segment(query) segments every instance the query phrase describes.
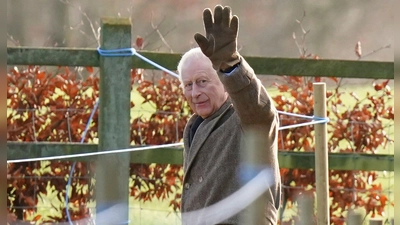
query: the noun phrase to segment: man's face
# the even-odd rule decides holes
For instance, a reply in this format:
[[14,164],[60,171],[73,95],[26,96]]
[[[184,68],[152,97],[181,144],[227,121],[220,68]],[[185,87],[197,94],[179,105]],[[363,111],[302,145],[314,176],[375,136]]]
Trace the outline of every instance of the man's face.
[[181,72],[183,90],[186,100],[188,101],[191,108],[195,113],[203,118],[206,118],[210,116],[218,110],[226,100],[228,95],[225,90],[223,85],[219,79],[215,71],[212,67],[210,62],[203,60],[199,60],[195,61],[193,60],[185,66],[184,66]]

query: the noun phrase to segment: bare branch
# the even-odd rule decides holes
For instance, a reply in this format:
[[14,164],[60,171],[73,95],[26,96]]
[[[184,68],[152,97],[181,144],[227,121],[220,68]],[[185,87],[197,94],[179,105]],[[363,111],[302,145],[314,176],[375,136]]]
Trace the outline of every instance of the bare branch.
[[304,46],[306,45],[305,43],[307,34],[311,31],[309,30],[305,30],[302,23],[306,15],[306,12],[304,11],[301,19],[296,19],[296,21],[299,25],[302,32],[301,40],[301,44],[297,39],[295,33],[293,33],[293,38],[295,41],[295,42],[300,54],[300,56],[306,58],[307,56],[307,48]]
[[300,55],[302,55],[302,52],[301,47],[298,42],[296,38],[295,32],[293,32],[292,36],[295,41],[295,43],[298,49]]
[[391,44],[387,44],[389,45],[383,46],[368,53],[359,57],[358,60],[359,60],[366,57],[374,54],[382,50],[387,48],[391,48]]
[[[163,22],[165,18],[164,17],[160,24],[156,25],[154,25],[153,20],[154,19],[150,20],[153,22],[151,22],[152,28],[156,31],[159,36],[161,40],[168,49],[169,47],[170,52],[173,53],[173,50],[172,49],[165,39],[163,34],[162,34],[158,28],[159,25]],[[153,18],[153,14],[152,12],[152,16]],[[167,35],[169,32],[166,33],[166,34]],[[172,28],[175,29],[175,28],[176,27]]]
[[13,36],[8,33],[7,34],[7,39],[12,42],[15,46],[20,46],[20,45],[19,41],[15,40]]
[[[71,1],[67,0],[58,0],[61,2],[69,6],[78,10],[81,14],[86,19],[90,26],[93,36],[86,34],[84,31],[80,30],[79,29],[80,33],[81,33],[90,38],[94,38],[95,39],[98,46],[100,46],[100,28],[96,22],[98,29],[96,29],[93,23],[87,14],[87,13],[82,10],[81,6],[76,6],[69,2]],[[81,21],[80,25],[84,25],[83,21]],[[72,29],[74,28],[70,26],[69,28]]]

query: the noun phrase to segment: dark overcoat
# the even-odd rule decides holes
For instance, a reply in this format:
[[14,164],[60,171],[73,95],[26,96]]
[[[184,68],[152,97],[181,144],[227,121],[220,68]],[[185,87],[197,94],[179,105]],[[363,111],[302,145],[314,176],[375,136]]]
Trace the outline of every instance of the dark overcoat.
[[[268,166],[274,170],[270,177],[274,184],[261,196],[262,217],[262,224],[276,224],[281,192],[277,152],[278,115],[269,95],[247,62],[242,58],[239,66],[230,74],[218,73],[220,79],[229,95],[228,100],[214,114],[207,118],[199,125],[191,142],[190,139],[190,129],[199,115],[194,114],[187,123],[184,132],[184,175],[181,207],[183,224],[187,225],[204,224],[213,224],[200,214],[197,218],[185,217],[185,212],[199,210],[214,204],[224,199],[239,189],[242,185],[240,177],[240,165],[249,160],[257,166]],[[219,224],[241,224],[242,219],[247,210],[240,212]],[[245,143],[249,133],[258,135],[258,139],[247,139],[247,142],[257,142],[255,143]],[[257,147],[249,149],[244,148],[250,145]]]

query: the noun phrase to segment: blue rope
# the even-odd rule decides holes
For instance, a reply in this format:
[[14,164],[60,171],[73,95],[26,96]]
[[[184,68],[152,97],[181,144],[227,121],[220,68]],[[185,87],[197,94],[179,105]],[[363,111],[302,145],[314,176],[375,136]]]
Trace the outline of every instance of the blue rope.
[[102,56],[111,57],[116,57],[131,56],[135,55],[136,51],[134,48],[124,48],[118,49],[102,50],[99,46],[97,49],[98,53]]
[[[68,221],[70,225],[73,225],[70,214],[68,208],[69,199],[68,195],[69,191],[69,188],[71,185],[73,173],[76,165],[76,161],[75,160],[73,164],[72,164],[68,180],[66,188],[65,205],[67,217]],[[90,126],[92,120],[95,112],[97,110],[99,102],[99,99],[97,99],[97,100],[92,111],[87,123],[84,131],[82,135],[80,143],[82,144],[84,141]]]
[[100,49],[100,47],[97,48],[98,53],[102,56],[109,57],[128,56],[132,56],[134,55],[138,57],[144,61],[165,72],[179,79],[179,75],[156,63],[143,56],[137,52],[134,48],[128,48],[114,49],[108,50]]

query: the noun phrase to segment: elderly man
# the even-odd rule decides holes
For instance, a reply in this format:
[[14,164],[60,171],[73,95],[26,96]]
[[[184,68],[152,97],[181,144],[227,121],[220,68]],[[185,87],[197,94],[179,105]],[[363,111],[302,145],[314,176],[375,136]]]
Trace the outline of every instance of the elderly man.
[[[224,7],[217,5],[212,13],[210,9],[204,9],[203,18],[206,36],[197,33],[194,37],[199,46],[185,53],[178,65],[178,71],[185,97],[194,113],[186,125],[184,132],[184,174],[182,200],[181,207],[183,224],[244,224],[245,220],[255,224],[277,224],[277,213],[280,203],[280,179],[277,152],[278,115],[270,97],[251,67],[237,51],[238,17],[232,16],[230,7]],[[248,175],[255,175],[263,168],[270,168],[269,178],[271,185],[252,203],[256,205],[252,209],[250,205],[239,212],[221,221],[213,219],[206,209],[229,197],[243,186],[249,179]],[[224,208],[213,208],[213,214],[218,214],[224,212]]]

